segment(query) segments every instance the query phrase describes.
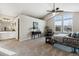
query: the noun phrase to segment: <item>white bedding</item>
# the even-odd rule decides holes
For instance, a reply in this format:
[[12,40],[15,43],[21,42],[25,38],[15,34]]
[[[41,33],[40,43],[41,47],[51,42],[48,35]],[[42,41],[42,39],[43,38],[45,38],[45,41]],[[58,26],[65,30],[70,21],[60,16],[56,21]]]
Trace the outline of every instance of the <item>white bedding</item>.
[[57,36],[64,37],[69,35],[67,34],[56,34],[53,36]]

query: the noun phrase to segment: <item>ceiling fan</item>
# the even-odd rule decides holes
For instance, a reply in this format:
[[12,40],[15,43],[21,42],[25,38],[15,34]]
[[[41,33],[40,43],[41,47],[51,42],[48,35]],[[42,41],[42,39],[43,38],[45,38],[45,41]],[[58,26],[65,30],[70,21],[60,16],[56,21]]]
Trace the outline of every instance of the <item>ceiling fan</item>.
[[62,10],[60,10],[60,8],[55,6],[55,3],[53,3],[53,9],[52,10],[48,10],[46,11],[52,13],[61,12],[65,12]]

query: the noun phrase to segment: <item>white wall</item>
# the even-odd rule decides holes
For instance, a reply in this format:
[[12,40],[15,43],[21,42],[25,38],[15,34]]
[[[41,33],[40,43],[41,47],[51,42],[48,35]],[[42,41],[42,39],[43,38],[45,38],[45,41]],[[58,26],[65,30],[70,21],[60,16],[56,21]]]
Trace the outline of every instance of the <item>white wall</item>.
[[79,32],[79,13],[74,13],[73,22],[73,31],[75,32]]
[[[79,13],[77,12],[78,13],[73,13],[73,19],[72,17],[73,21],[73,32],[79,32]],[[50,18],[51,16],[44,18],[45,19],[47,24],[45,25],[47,25],[54,30],[55,30],[54,26],[53,17],[52,19]]]
[[47,26],[49,26],[50,30],[51,28],[53,32],[54,30],[54,23],[53,18],[48,20],[47,21]]
[[51,14],[47,15],[44,17],[44,19],[46,22],[46,26],[49,26],[50,30],[51,28],[53,32],[55,30],[54,23],[54,19],[53,19],[56,15],[60,15],[62,14],[58,14],[54,15]]
[[40,30],[41,32],[42,30],[42,34],[44,32],[45,22],[45,21],[38,19],[27,16],[23,15],[20,15],[20,20],[19,18],[20,22],[20,30],[19,28],[20,32],[19,30],[20,36],[20,40],[26,40],[31,39],[30,33],[31,31],[30,27],[31,29],[33,26],[33,22],[38,22],[38,26]]
[[16,23],[15,31],[16,33],[16,38],[18,41],[18,18],[20,17],[17,17],[14,19]]

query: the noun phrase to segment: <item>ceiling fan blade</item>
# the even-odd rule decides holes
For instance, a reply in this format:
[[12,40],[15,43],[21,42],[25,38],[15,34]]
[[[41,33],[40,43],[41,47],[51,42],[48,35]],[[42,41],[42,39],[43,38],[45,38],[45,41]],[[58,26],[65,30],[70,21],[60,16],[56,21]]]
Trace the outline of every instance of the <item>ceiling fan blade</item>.
[[51,12],[57,12],[54,10],[50,10],[52,11],[48,10],[46,11]]
[[47,12],[51,12],[53,11],[47,10]]
[[55,12],[65,12],[62,10],[58,10]]
[[76,11],[64,11],[64,13],[74,13]]

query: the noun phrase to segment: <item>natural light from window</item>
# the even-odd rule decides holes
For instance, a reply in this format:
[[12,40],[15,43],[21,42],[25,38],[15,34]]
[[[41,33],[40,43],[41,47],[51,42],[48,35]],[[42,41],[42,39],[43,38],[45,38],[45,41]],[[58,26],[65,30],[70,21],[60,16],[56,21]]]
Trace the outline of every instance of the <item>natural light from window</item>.
[[7,49],[0,47],[0,52],[1,52],[7,55],[15,55],[16,53]]
[[72,32],[72,26],[73,20],[72,16],[73,18],[72,13],[63,13],[63,15],[58,15],[54,17],[54,21],[55,31],[60,32]]

